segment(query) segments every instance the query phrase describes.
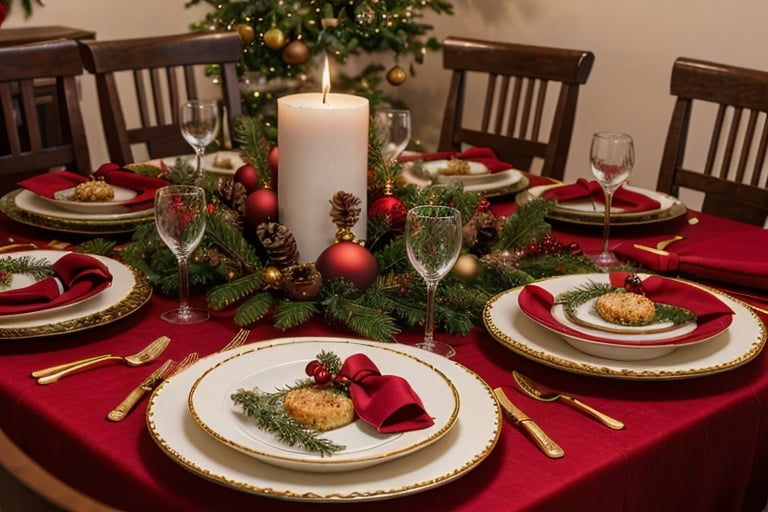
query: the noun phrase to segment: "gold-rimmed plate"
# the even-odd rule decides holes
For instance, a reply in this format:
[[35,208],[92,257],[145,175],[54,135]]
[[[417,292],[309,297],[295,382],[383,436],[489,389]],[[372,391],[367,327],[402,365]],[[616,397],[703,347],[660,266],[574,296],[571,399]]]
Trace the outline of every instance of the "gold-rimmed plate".
[[86,214],[62,209],[30,191],[25,189],[18,189],[5,194],[0,200],[0,210],[12,219],[18,222],[40,228],[71,233],[90,234],[113,234],[131,232],[144,223],[154,221],[154,210],[150,209],[133,212],[115,213]]
[[[659,208],[638,212],[623,212],[617,209],[611,211],[611,223],[615,225],[634,225],[647,224],[666,221],[682,216],[687,212],[687,208],[679,199],[663,193],[626,185],[625,188],[630,191],[642,194],[659,202]],[[604,220],[604,206],[587,199],[557,203],[547,215],[549,219],[576,224],[595,225],[603,226]],[[516,202],[521,205],[540,198],[545,191],[553,187],[563,186],[565,184],[537,185],[517,194]]]
[[585,353],[566,342],[560,335],[530,319],[519,307],[518,298],[523,286],[500,293],[488,301],[483,313],[485,328],[501,344],[520,355],[543,364],[575,373],[621,379],[659,380],[664,379],[681,379],[705,376],[731,370],[749,362],[760,353],[766,343],[766,329],[764,324],[746,304],[724,293],[691,283],[715,294],[734,312],[730,326],[724,331],[705,343],[691,344],[655,358],[631,361],[611,359]]
[[461,183],[465,192],[477,192],[489,197],[495,197],[517,193],[529,186],[529,178],[521,171],[514,169],[510,169],[493,173],[475,173],[464,176],[435,175],[434,178],[418,173],[414,170],[415,162],[409,162],[404,165],[400,178],[405,184],[412,184],[421,187],[437,184],[443,185],[457,183]]
[[[418,359],[389,347],[347,343],[326,343],[316,342],[255,348],[251,351],[236,355],[207,370],[193,385],[189,398],[190,413],[197,424],[215,439],[230,447],[273,465],[301,471],[332,472],[357,470],[386,462],[411,454],[428,446],[446,435],[454,425],[460,408],[458,391],[442,372]],[[255,421],[243,413],[240,407],[232,403],[231,395],[242,389],[269,392],[288,386],[306,377],[304,370],[308,362],[323,351],[336,353],[342,360],[356,353],[363,353],[372,360],[383,374],[399,375],[407,379],[434,420],[432,427],[400,433],[382,434],[359,418],[347,426],[321,433],[320,436],[345,447],[341,451],[326,455],[286,445],[271,433],[258,428]]]
[[[137,310],[147,302],[151,296],[152,290],[145,276],[116,260],[103,256],[93,255],[106,265],[113,277],[111,285],[97,295],[79,303],[34,313],[4,316],[0,325],[0,339],[17,339],[41,337],[75,332],[108,324],[129,315]],[[2,256],[26,254],[55,261],[65,254],[65,251],[38,250],[7,254]]]
[[146,417],[150,435],[166,455],[186,469],[206,479],[242,491],[279,499],[314,502],[361,502],[396,498],[436,488],[458,479],[479,465],[492,452],[500,435],[502,419],[491,389],[478,375],[452,360],[405,345],[391,345],[370,341],[339,338],[285,338],[259,342],[264,346],[318,342],[353,343],[376,347],[387,346],[420,359],[445,374],[458,391],[461,405],[456,424],[442,439],[391,464],[380,464],[355,471],[339,472],[301,472],[279,467],[260,461],[220,443],[198,428],[188,411],[187,400],[191,387],[204,371],[234,354],[253,350],[247,345],[222,354],[214,354],[167,380],[155,391],[150,399]]

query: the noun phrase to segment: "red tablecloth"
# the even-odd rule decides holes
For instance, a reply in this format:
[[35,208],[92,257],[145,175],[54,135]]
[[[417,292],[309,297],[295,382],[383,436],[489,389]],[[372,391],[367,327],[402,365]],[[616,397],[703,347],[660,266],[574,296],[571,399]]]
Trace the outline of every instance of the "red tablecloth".
[[[481,375],[491,387],[503,386],[518,406],[531,415],[566,451],[564,459],[550,460],[537,450],[527,437],[505,421],[497,448],[483,463],[456,481],[433,490],[393,500],[367,503],[329,505],[287,502],[231,490],[185,471],[156,447],[145,427],[146,400],[122,423],[107,422],[105,415],[148,371],[120,365],[88,372],[42,387],[29,376],[32,370],[56,363],[102,353],[130,354],[161,333],[174,338],[163,357],[180,358],[192,350],[204,355],[217,351],[238,330],[229,317],[218,317],[199,325],[170,327],[158,315],[176,300],[157,296],[138,312],[113,324],[57,337],[0,342],[0,425],[18,445],[58,477],[102,501],[125,510],[301,510],[340,509],[382,511],[398,507],[428,510],[653,511],[760,511],[768,493],[768,357],[765,352],[744,366],[727,372],[696,379],[657,381],[616,380],[570,373],[533,362],[506,349],[480,327],[465,337],[445,337],[458,348],[455,360]],[[566,405],[535,402],[516,391],[511,374],[513,369],[575,395],[628,425],[624,431],[613,431]],[[285,333],[263,324],[252,331],[250,341],[285,336],[350,336],[317,322]],[[591,248],[599,247],[600,229],[573,229],[556,226],[557,235]],[[618,239],[694,229],[683,221],[614,233]],[[1,217],[0,232],[23,242],[25,229]],[[421,333],[403,333],[397,341],[414,343]],[[701,227],[713,220],[702,215]]]

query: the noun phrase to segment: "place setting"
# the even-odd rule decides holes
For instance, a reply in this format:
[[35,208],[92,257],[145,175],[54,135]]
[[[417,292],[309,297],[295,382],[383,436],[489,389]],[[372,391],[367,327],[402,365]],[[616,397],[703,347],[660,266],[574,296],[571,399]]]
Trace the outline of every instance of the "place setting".
[[766,341],[765,326],[748,305],[729,295],[690,281],[654,275],[620,272],[570,275],[546,279],[501,293],[489,300],[483,314],[486,328],[495,339],[514,352],[547,365],[573,372],[619,379],[678,379],[704,376],[729,370],[747,363],[761,351]]
[[[152,438],[168,456],[183,467],[214,482],[248,492],[286,500],[328,502],[383,500],[420,492],[446,484],[471,470],[491,453],[500,435],[501,419],[498,406],[488,385],[472,372],[442,356],[413,347],[364,340],[320,337],[267,340],[211,355],[162,383],[152,394],[147,411],[147,424]],[[287,395],[317,388],[318,382],[340,382],[349,378],[348,391],[356,410],[351,422],[302,440],[305,444],[293,444],[278,436],[245,412],[261,396],[260,408],[271,399],[279,399],[277,418],[284,417],[283,407],[301,407]],[[341,362],[340,370],[327,360]],[[329,368],[334,371],[327,377],[322,373]],[[279,431],[286,432],[290,427],[283,425]]]

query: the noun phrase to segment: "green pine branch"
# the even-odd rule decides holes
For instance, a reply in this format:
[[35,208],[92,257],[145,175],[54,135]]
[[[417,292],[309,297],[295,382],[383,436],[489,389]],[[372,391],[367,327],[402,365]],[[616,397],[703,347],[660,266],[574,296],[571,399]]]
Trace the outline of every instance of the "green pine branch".
[[240,306],[235,314],[234,319],[235,323],[241,326],[246,326],[254,324],[266,316],[274,300],[273,296],[269,292],[264,292],[256,295]]
[[345,297],[333,295],[324,302],[328,316],[346,326],[354,332],[365,337],[381,341],[394,341],[394,335],[401,331],[392,317],[377,310],[363,305]]
[[274,326],[282,330],[287,330],[301,325],[320,313],[318,303],[311,301],[300,301],[282,300],[277,303],[274,314]]
[[260,289],[263,284],[263,280],[262,275],[258,273],[248,274],[232,281],[215,287],[210,290],[206,296],[209,308],[213,310],[222,310],[232,305]]

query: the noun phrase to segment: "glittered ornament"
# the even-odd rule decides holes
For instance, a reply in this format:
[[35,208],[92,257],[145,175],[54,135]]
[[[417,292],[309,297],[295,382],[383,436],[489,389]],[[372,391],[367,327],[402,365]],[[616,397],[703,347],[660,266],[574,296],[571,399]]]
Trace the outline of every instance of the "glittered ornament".
[[244,23],[237,25],[236,29],[239,36],[243,44],[247,45],[253,42],[255,38],[255,33],[254,29],[251,25]]
[[274,27],[265,32],[263,38],[264,43],[270,48],[274,50],[282,49],[285,45],[286,39],[285,34],[280,28]]
[[278,217],[278,204],[277,195],[274,190],[267,188],[262,188],[252,192],[246,197],[245,204],[245,224],[254,229],[261,224],[268,221],[276,221]]
[[315,266],[322,276],[324,281],[330,281],[341,278],[353,284],[359,293],[363,293],[375,280],[378,273],[378,265],[376,260],[369,250],[356,242],[350,241],[341,241],[325,249],[318,257]]
[[396,233],[403,233],[407,214],[407,209],[403,204],[401,200],[391,195],[384,195],[375,200],[369,208],[368,215],[369,219],[380,219],[388,223],[391,232]]
[[291,300],[312,300],[320,293],[322,286],[322,276],[313,263],[305,263],[292,266],[285,269],[282,281],[282,288]]
[[386,77],[387,81],[392,85],[397,86],[402,84],[406,81],[407,77],[407,73],[401,66],[395,65],[387,72]]
[[275,287],[279,285],[282,279],[282,273],[277,267],[269,266],[263,269],[263,277],[264,281],[267,285]]
[[308,61],[310,54],[308,47],[300,40],[296,40],[287,44],[282,51],[282,59],[286,64],[293,65],[298,65],[303,64]]

